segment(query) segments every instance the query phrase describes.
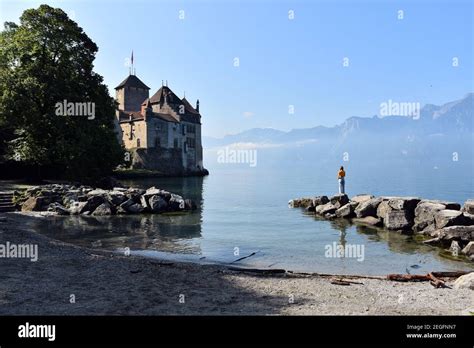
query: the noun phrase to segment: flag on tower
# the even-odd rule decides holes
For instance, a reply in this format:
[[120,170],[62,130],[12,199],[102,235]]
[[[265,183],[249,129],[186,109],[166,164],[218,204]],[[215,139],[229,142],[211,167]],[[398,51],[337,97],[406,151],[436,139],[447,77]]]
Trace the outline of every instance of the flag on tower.
[[133,59],[134,61],[133,55],[133,51],[132,49],[131,58],[131,63],[133,66]]

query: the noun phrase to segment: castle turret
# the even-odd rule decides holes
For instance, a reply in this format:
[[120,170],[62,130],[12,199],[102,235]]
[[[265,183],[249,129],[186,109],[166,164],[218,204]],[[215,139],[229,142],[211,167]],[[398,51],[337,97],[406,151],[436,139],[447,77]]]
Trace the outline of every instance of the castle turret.
[[116,98],[119,104],[119,110],[130,111],[141,111],[141,105],[149,96],[149,92],[150,88],[143,83],[136,75],[130,75],[115,88],[116,92]]

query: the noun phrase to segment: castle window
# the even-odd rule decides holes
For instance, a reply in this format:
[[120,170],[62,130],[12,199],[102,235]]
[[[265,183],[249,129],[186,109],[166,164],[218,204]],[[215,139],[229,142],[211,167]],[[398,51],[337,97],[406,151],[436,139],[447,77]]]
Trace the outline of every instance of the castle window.
[[186,143],[189,148],[195,148],[196,146],[195,139],[193,138],[189,138],[189,137],[186,139]]
[[178,140],[176,137],[174,140],[174,148],[179,148],[178,144]]
[[195,127],[194,125],[186,125],[186,129],[188,133],[195,133],[196,128]]
[[155,139],[155,148],[157,148],[161,147],[161,144],[160,139],[161,138],[157,137]]
[[137,138],[137,146],[139,149],[140,145],[140,140],[141,139]]

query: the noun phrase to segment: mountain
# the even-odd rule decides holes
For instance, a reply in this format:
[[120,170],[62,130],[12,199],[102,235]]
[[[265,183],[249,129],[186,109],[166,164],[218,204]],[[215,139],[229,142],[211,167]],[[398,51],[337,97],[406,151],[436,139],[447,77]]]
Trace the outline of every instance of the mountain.
[[398,143],[408,141],[414,143],[420,142],[425,143],[432,137],[441,138],[445,141],[449,142],[453,140],[465,140],[463,144],[473,140],[474,122],[474,93],[469,93],[464,98],[444,104],[440,106],[428,104],[421,108],[418,115],[410,117],[400,116],[374,117],[351,117],[339,125],[332,127],[319,126],[305,129],[296,129],[286,132],[268,128],[255,128],[240,133],[219,138],[203,137],[204,148],[212,148],[226,145],[248,143],[253,144],[257,147],[290,146],[312,143],[324,144],[333,146],[348,145],[363,145],[364,141],[369,144],[371,140],[383,139]]

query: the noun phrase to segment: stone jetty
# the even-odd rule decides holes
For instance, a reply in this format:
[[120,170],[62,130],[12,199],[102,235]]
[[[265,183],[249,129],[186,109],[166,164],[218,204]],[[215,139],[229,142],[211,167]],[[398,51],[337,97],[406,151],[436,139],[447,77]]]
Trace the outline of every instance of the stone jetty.
[[383,228],[397,233],[426,235],[427,238],[424,243],[448,247],[466,255],[470,260],[474,262],[474,200],[468,200],[462,205],[455,202],[425,199],[414,197],[378,197],[368,194],[362,194],[349,198],[345,193],[330,197],[322,196],[289,200],[289,206],[293,208],[300,207],[311,213],[327,219],[348,219],[353,223]]
[[179,195],[154,187],[146,189],[116,187],[111,190],[98,189],[89,186],[60,184],[53,184],[31,187],[24,191],[14,191],[14,203],[24,211],[47,211],[59,215],[81,215],[104,216],[119,214],[160,213],[188,211],[194,210],[198,207],[191,199],[185,199]]

